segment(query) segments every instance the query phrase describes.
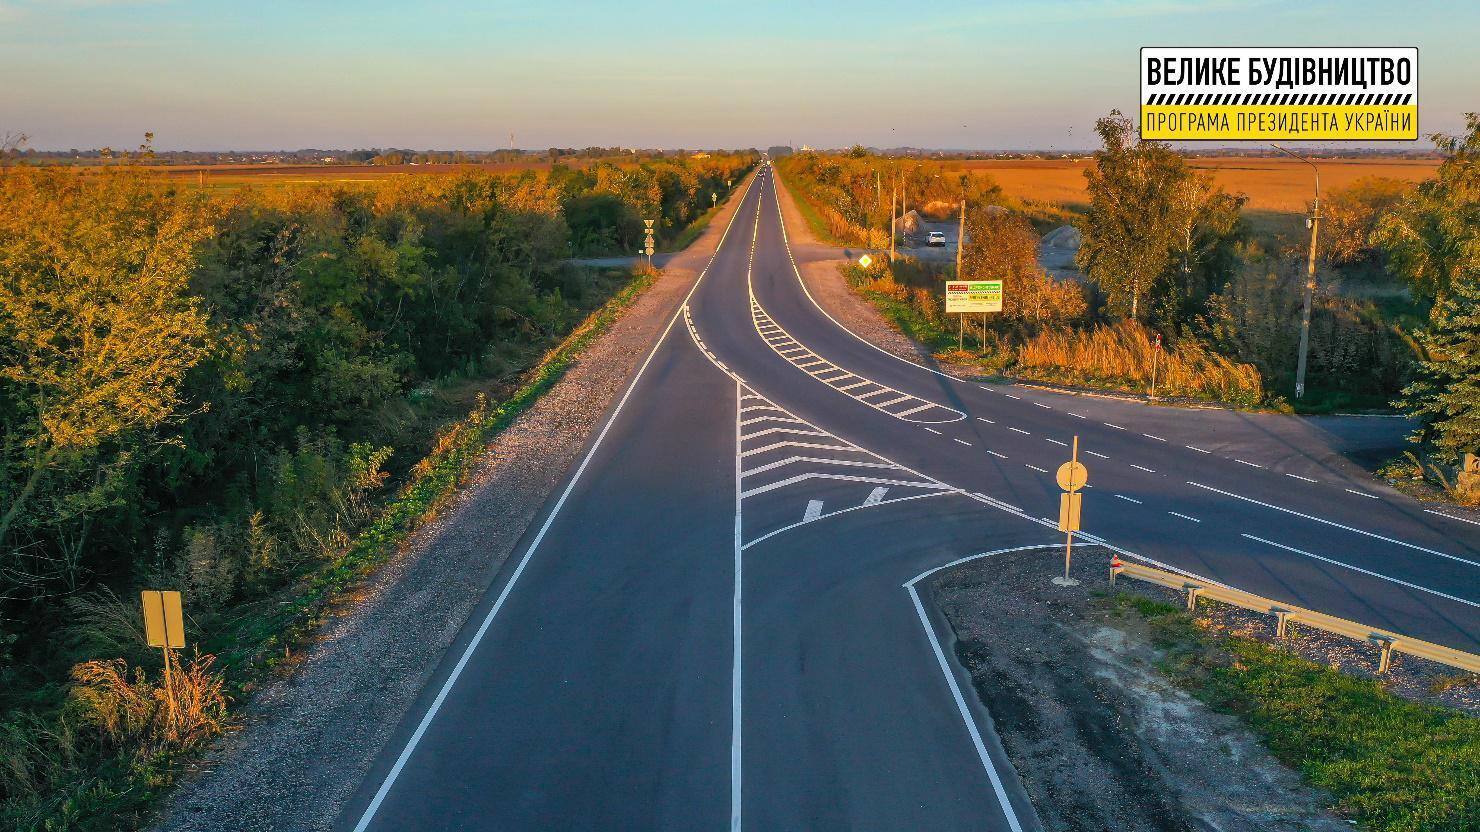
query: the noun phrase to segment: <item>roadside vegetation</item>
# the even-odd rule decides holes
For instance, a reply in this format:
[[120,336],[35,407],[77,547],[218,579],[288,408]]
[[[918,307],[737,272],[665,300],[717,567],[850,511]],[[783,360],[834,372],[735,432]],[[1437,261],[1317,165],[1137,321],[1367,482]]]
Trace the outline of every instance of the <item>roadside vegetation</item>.
[[1177,683],[1218,709],[1241,716],[1278,759],[1303,773],[1308,781],[1336,797],[1338,813],[1375,832],[1460,832],[1473,829],[1480,812],[1480,720],[1459,711],[1405,700],[1385,691],[1378,682],[1356,678],[1308,660],[1276,645],[1215,630],[1177,607],[1123,592],[1107,600],[1114,612],[1145,618],[1165,658],[1160,668]]
[[[0,829],[133,829],[188,755],[229,724],[243,697],[313,629],[331,601],[388,555],[459,483],[491,437],[531,403],[651,280],[651,274],[579,269],[561,262],[573,254],[631,253],[641,241],[642,217],[656,218],[663,237],[675,238],[755,162],[738,157],[497,175],[475,171],[329,186],[208,193],[133,169],[0,167]],[[137,591],[145,587],[183,591],[188,643],[174,674],[175,719],[168,719],[160,653],[143,647]]]
[[[1396,409],[1420,419],[1420,467],[1452,494],[1480,492],[1471,485],[1459,488],[1456,466],[1462,453],[1480,448],[1480,198],[1480,121],[1471,115],[1467,135],[1432,137],[1442,158],[1432,178],[1417,184],[1384,177],[1348,178],[1349,184],[1324,194],[1305,397],[1293,399],[1308,240],[1257,233],[1244,215],[1245,196],[1226,192],[1209,169],[1197,168],[1164,144],[1138,141],[1132,122],[1114,112],[1096,124],[1102,146],[1085,172],[1087,202],[1076,211],[1008,199],[984,173],[953,169],[961,162],[875,157],[859,149],[838,157],[805,152],[777,162],[811,224],[842,244],[888,248],[891,193],[908,193],[909,204],[940,220],[954,216],[964,196],[969,207],[963,275],[1004,279],[1005,311],[986,319],[945,315],[940,281],[954,275],[954,266],[907,259],[844,269],[846,278],[901,328],[928,345],[940,358],[1021,379],[1312,413]],[[1080,239],[1076,262],[1084,281],[1049,277],[1038,264],[1040,233],[1070,223]]]

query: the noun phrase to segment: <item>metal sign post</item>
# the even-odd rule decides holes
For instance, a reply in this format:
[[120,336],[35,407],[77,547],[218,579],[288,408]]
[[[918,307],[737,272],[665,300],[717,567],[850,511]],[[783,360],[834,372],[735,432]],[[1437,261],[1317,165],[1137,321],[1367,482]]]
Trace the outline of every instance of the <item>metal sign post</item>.
[[645,231],[644,252],[648,258],[650,269],[653,264],[652,257],[655,251],[653,227],[656,220],[648,219],[644,219]]
[[185,647],[181,598],[179,591],[167,591],[145,590],[141,594],[146,639],[148,646],[161,648],[164,656],[164,676],[170,725],[174,725],[176,719],[171,670],[172,660],[170,650]]
[[1070,461],[1060,466],[1056,474],[1056,479],[1060,487],[1065,490],[1060,499],[1059,530],[1066,533],[1065,565],[1064,576],[1052,578],[1053,584],[1066,587],[1079,585],[1078,581],[1070,577],[1070,569],[1072,558],[1072,544],[1074,532],[1080,529],[1082,496],[1081,490],[1087,482],[1087,468],[1077,461],[1078,436],[1074,435]]

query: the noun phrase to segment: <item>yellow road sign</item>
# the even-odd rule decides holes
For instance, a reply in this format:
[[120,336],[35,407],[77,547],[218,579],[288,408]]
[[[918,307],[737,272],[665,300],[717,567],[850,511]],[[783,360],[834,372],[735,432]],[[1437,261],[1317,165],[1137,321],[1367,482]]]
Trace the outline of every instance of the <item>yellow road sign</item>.
[[141,593],[144,618],[146,639],[149,646],[165,648],[183,648],[185,644],[181,597],[178,591],[158,591],[146,590]]
[[872,264],[873,260],[868,254],[864,254],[859,259],[859,264],[864,268],[868,268]]
[[1083,464],[1076,461],[1070,461],[1060,466],[1056,474],[1057,483],[1065,491],[1075,492],[1082,488],[1087,482],[1087,469]]
[[1081,492],[1076,491],[1061,494],[1061,498],[1058,530],[1062,532],[1072,532],[1080,530],[1082,496]]

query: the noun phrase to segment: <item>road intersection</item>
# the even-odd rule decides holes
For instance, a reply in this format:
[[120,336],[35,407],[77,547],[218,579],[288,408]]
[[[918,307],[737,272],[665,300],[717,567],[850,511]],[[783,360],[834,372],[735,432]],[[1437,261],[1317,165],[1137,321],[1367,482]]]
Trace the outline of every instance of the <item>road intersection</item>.
[[959,379],[886,353],[839,325],[809,294],[785,225],[773,169],[764,165],[746,186],[719,246],[566,483],[506,567],[342,816],[344,829],[1037,829],[1031,806],[950,649],[950,630],[915,590],[924,576],[961,559],[1041,545],[1057,561],[1055,470],[1075,435],[1092,476],[1084,508],[1086,538],[1138,559],[1462,649],[1480,650],[1480,534],[1465,521],[1435,513],[1333,462],[1327,441],[1299,420],[1167,409]]

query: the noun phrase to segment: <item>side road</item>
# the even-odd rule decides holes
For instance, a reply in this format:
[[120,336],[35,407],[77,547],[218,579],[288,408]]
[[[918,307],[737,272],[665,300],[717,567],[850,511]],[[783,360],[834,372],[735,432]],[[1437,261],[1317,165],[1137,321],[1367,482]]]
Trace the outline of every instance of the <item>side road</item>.
[[[1258,447],[1268,454],[1270,462],[1308,458],[1368,487],[1386,488],[1371,473],[1379,464],[1400,454],[1415,424],[1404,418],[1380,416],[1295,416],[1198,407],[1192,416],[1186,408],[1153,404],[1137,398],[1059,390],[1037,385],[1021,385],[1048,396],[1083,396],[1103,418],[1123,417],[1160,436],[1174,437],[1191,430],[1204,439],[1213,434],[1230,447]],[[817,241],[781,175],[776,178],[782,211],[796,264],[808,293],[829,316],[871,345],[930,370],[960,378],[976,377],[974,368],[937,362],[927,348],[904,335],[883,317],[874,306],[847,286],[837,267],[857,259],[865,250],[842,248]]]
[[321,631],[319,639],[294,673],[259,691],[247,712],[245,727],[219,744],[169,801],[156,828],[162,832],[232,830],[328,830],[465,621],[586,444],[588,438],[678,306],[719,241],[738,200],[733,198],[689,249],[667,258],[664,273],[541,399],[496,438],[472,480],[435,521],[422,528]]

